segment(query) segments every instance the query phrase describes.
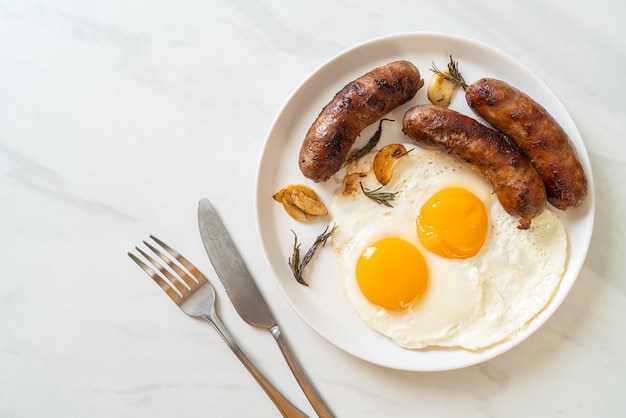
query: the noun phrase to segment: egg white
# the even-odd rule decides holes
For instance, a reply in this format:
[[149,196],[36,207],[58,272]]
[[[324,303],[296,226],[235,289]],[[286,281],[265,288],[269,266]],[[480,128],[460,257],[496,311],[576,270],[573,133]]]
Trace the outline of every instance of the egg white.
[[[519,221],[505,212],[491,188],[478,173],[444,155],[409,144],[404,145],[410,152],[397,162],[392,179],[381,191],[397,192],[389,207],[376,203],[357,188],[346,194],[345,183],[337,190],[329,210],[331,223],[339,226],[331,239],[338,263],[338,276],[347,299],[361,319],[374,330],[389,337],[399,345],[406,348],[453,347],[475,350],[487,347],[505,339],[525,325],[544,308],[553,295],[564,272],[567,244],[564,228],[556,216],[548,211],[534,219],[530,230],[522,231],[516,228]],[[489,216],[488,234],[484,246],[476,256],[465,260],[449,260],[431,253],[421,245],[416,235],[415,218],[421,206],[437,191],[452,186],[462,187],[473,193],[483,202]],[[364,249],[385,236],[401,238],[415,245],[422,253],[428,266],[430,279],[427,290],[419,301],[403,311],[388,311],[369,302],[362,294],[356,281],[356,263]],[[371,169],[376,150],[348,168],[347,173],[362,172],[358,180],[366,189],[375,190],[380,186]]]

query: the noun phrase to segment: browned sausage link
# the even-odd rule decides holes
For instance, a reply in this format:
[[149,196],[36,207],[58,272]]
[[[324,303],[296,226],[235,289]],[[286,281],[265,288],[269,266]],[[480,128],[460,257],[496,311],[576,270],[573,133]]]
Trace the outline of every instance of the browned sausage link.
[[509,137],[532,162],[540,174],[544,182],[549,202],[554,206],[563,210],[580,205],[587,193],[587,179],[577,155],[565,131],[544,108],[523,92],[500,80],[484,78],[467,87],[466,92],[466,101],[476,114],[486,120],[489,124]]
[[426,148],[436,149],[449,155],[458,161],[465,162],[482,174],[492,186],[500,202],[507,213],[520,217],[519,229],[529,229],[532,219],[543,211],[546,205],[546,194],[544,186],[538,173],[527,158],[520,153],[503,134],[480,123],[474,119],[453,110],[432,105],[419,105],[407,110],[403,120],[403,132],[420,145]]
[[412,99],[424,83],[417,68],[409,61],[396,61],[371,71],[346,85],[323,109],[306,134],[299,156],[299,166],[304,176],[318,182],[326,181],[339,170],[355,140],[364,128],[380,119],[389,112]]

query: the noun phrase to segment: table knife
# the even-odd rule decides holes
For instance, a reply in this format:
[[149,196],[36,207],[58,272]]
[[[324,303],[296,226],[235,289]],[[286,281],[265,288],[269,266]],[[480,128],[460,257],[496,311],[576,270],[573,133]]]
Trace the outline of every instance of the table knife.
[[201,238],[212,265],[239,315],[248,323],[253,326],[269,330],[277,343],[292,372],[316,413],[321,417],[331,417],[335,416],[329,407],[308,377],[289,345],[267,303],[261,293],[219,215],[208,199],[204,198],[199,201],[198,212],[198,221]]

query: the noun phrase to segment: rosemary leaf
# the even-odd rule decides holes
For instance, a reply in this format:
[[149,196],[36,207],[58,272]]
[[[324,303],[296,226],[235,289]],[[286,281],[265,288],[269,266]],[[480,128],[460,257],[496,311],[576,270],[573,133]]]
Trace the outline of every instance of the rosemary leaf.
[[465,89],[468,87],[463,77],[458,68],[458,62],[454,61],[451,54],[450,56],[450,61],[447,66],[449,72],[444,72],[440,70],[433,62],[432,65],[431,71],[436,74],[445,79],[459,85]]
[[389,121],[393,122],[395,120],[384,118],[380,120],[378,129],[370,139],[366,145],[359,149],[354,152],[349,158],[345,160],[342,166],[343,167],[350,163],[359,159],[363,156],[370,152],[378,143],[380,139],[382,132],[382,121]]
[[303,280],[301,272],[299,269],[300,263],[300,249],[301,245],[298,242],[297,235],[292,229],[291,231],[294,235],[293,254],[288,260],[288,264],[294,276],[298,282],[304,285],[308,286],[308,284]]
[[335,224],[329,232],[329,227],[327,226],[323,233],[318,236],[312,246],[307,251],[302,259],[300,257],[300,248],[301,246],[298,242],[296,233],[292,230],[294,236],[293,255],[289,258],[288,263],[294,276],[298,283],[308,286],[303,277],[303,272],[305,268],[311,260],[319,246],[325,246],[327,240],[335,231],[337,227]]
[[373,200],[377,203],[384,205],[388,207],[393,207],[390,202],[390,201],[394,200],[398,192],[381,192],[382,186],[377,188],[373,190],[365,188],[360,181],[359,185],[362,191],[367,197]]

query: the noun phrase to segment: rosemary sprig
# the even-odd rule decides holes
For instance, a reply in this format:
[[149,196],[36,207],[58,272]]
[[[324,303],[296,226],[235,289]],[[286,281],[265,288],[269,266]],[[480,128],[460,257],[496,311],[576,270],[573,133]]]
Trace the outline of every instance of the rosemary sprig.
[[359,149],[354,152],[349,158],[345,160],[342,166],[343,167],[350,163],[359,159],[368,153],[376,146],[380,139],[382,132],[382,121],[389,121],[393,122],[395,120],[384,118],[380,120],[378,129],[370,139],[366,145]]
[[381,192],[382,186],[372,190],[364,187],[360,181],[359,183],[360,187],[364,195],[378,203],[386,206],[392,208],[390,201],[394,200],[398,192]]
[[416,148],[412,148],[408,150],[407,150],[404,152],[398,155],[397,158],[399,158],[403,157],[407,155],[415,149]]
[[447,65],[448,72],[443,72],[437,68],[437,67],[433,62],[432,65],[431,71],[445,79],[463,87],[463,89],[467,89],[467,85],[463,77],[458,68],[458,62],[454,61],[451,54],[450,56],[450,61]]
[[335,232],[337,225],[334,225],[332,229],[328,231],[329,227],[327,226],[323,233],[318,236],[313,244],[305,254],[301,260],[300,251],[301,244],[298,241],[297,235],[293,230],[291,231],[294,235],[293,255],[288,260],[288,264],[297,282],[303,285],[308,286],[303,277],[303,272],[308,263],[310,262],[319,246],[325,246],[326,242],[331,235]]

